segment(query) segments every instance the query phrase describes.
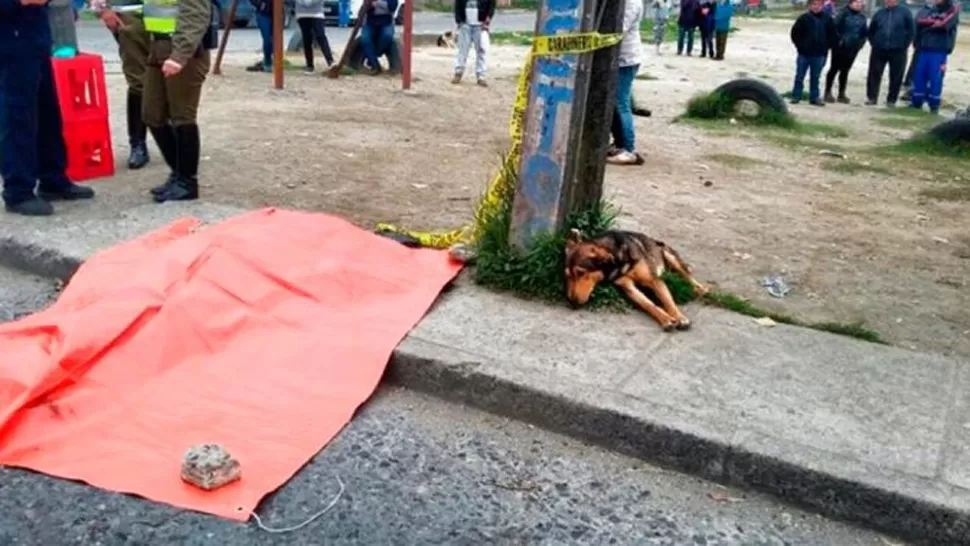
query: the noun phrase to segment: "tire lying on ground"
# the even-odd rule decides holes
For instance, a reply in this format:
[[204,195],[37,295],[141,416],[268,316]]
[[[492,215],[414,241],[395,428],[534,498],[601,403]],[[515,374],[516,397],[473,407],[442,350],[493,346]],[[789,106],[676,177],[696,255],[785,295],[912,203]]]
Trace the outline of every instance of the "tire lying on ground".
[[761,81],[747,78],[742,78],[729,81],[718,87],[714,92],[730,99],[732,107],[736,106],[739,101],[750,101],[756,103],[762,111],[773,110],[786,114],[788,113],[787,105],[779,93],[771,86]]
[[970,144],[970,119],[952,119],[939,124],[929,130],[929,134],[942,142],[949,144]]

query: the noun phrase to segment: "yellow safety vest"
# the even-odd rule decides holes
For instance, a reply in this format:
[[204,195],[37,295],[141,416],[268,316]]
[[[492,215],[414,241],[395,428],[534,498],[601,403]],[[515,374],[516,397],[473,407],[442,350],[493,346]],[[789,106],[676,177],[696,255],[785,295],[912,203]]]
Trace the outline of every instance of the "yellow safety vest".
[[150,33],[162,34],[166,34],[170,35],[175,33],[178,10],[178,0],[147,0],[144,2],[143,13],[144,23],[146,31]]

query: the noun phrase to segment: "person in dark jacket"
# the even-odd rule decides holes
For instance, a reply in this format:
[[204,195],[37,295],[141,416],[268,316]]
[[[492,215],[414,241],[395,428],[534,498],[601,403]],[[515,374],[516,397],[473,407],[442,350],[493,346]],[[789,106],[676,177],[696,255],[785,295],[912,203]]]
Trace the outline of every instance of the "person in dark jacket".
[[49,25],[47,0],[0,0],[0,175],[4,181],[2,194],[6,211],[31,216],[45,216],[54,213],[49,201],[86,199],[94,197],[93,189],[72,183],[66,176],[67,159],[62,130],[62,121],[51,61],[52,39]]
[[899,6],[898,0],[885,0],[885,5],[872,16],[869,27],[868,38],[871,49],[867,82],[867,105],[876,105],[882,78],[886,65],[889,64],[889,86],[886,101],[888,107],[894,107],[898,98],[906,66],[908,49],[912,43],[915,35],[915,28],[913,16],[909,8],[905,6]]
[[957,27],[959,22],[959,9],[948,0],[936,0],[932,9],[923,8],[917,16],[916,21],[918,28],[920,58],[914,72],[913,87],[911,95],[912,107],[921,109],[925,100],[932,113],[938,113],[941,101],[944,74],[946,67],[948,55],[954,48]]
[[[835,21],[836,31],[838,35],[838,42],[832,52],[830,67],[826,76],[825,101],[829,103],[839,102],[847,105],[851,102],[846,95],[847,78],[857,56],[866,42],[868,31],[867,19],[862,10],[864,6],[863,0],[852,0],[838,15]],[[839,91],[837,99],[831,94],[836,75],[839,79]]]
[[705,58],[709,56],[712,60],[715,58],[714,41],[716,0],[701,0],[698,13],[698,18],[702,44],[702,50],[701,57]]
[[458,27],[458,49],[455,61],[452,83],[459,84],[462,79],[470,49],[473,43],[476,51],[476,77],[478,85],[487,87],[486,74],[486,57],[489,44],[489,26],[495,12],[495,0],[454,0],[454,13],[455,21]]
[[393,18],[398,6],[398,0],[364,0],[366,7],[366,21],[360,32],[360,44],[363,49],[365,58],[372,74],[378,74],[382,71],[378,58],[389,51],[394,41],[394,25]]
[[837,43],[838,39],[834,19],[823,12],[823,0],[810,0],[808,11],[799,16],[791,28],[790,37],[798,53],[796,65],[796,71],[791,102],[796,105],[803,99],[805,73],[810,73],[810,87],[809,100],[812,105],[823,106],[820,91],[820,81],[822,69],[825,64],[828,51]]
[[678,22],[678,33],[677,54],[682,56],[686,41],[686,52],[689,57],[692,53],[695,29],[698,27],[698,15],[700,7],[698,0],[681,0]]

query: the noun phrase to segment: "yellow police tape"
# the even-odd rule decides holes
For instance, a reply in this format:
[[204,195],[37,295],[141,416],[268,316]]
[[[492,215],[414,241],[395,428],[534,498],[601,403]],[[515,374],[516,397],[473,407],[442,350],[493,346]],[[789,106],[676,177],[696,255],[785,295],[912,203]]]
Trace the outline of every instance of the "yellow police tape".
[[[505,157],[506,164],[515,168],[518,164],[525,123],[525,114],[528,101],[529,83],[535,56],[586,53],[618,44],[622,38],[622,34],[603,34],[595,33],[587,33],[535,36],[532,41],[532,48],[526,58],[525,65],[519,77],[516,96],[509,124],[509,130],[511,145]],[[440,231],[413,231],[382,223],[376,226],[377,231],[391,232],[406,235],[416,240],[421,246],[431,248],[448,248],[458,243],[472,244],[478,239],[481,221],[500,206],[504,197],[510,193],[508,185],[515,182],[505,175],[510,169],[502,168],[492,181],[476,207],[473,222],[460,228]]]

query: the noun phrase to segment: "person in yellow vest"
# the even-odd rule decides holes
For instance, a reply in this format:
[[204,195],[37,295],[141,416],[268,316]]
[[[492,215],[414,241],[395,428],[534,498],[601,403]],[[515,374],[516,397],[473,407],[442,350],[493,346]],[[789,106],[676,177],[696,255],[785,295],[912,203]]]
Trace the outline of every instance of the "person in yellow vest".
[[217,46],[219,13],[209,0],[145,0],[143,16],[145,28],[150,37],[149,55],[143,83],[143,117],[171,171],[166,183],[151,189],[155,202],[191,200],[198,199],[198,171],[200,156],[200,136],[197,117],[202,88],[210,66],[210,50]]
[[128,162],[129,169],[139,169],[148,164],[150,159],[146,143],[147,131],[142,118],[142,105],[143,79],[148,55],[149,41],[142,19],[143,0],[91,0],[91,9],[96,12],[103,23],[112,34],[118,44],[123,73],[128,87],[126,115],[130,148]]

